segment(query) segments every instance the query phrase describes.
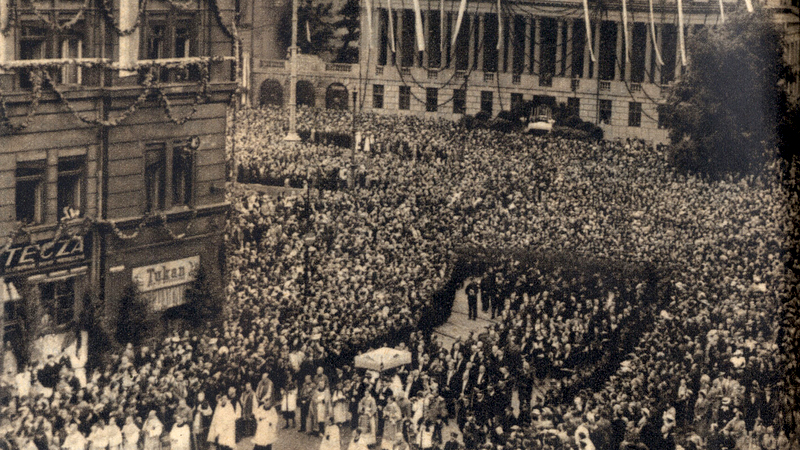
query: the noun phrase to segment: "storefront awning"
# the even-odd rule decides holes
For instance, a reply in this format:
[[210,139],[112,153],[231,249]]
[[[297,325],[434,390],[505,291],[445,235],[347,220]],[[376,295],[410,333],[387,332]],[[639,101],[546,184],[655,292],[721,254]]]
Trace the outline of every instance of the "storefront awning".
[[18,292],[13,283],[9,282],[5,282],[4,280],[0,279],[0,303],[5,303],[5,302],[21,300],[21,297]]

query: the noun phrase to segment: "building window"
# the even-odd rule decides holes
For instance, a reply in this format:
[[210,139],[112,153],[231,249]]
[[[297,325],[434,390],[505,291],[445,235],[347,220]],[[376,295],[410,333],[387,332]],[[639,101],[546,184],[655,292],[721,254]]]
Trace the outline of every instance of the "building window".
[[493,91],[481,91],[481,99],[480,108],[481,112],[485,112],[491,115],[493,110]]
[[16,300],[12,301],[5,301],[3,304],[3,320],[6,333],[17,327],[21,323],[24,313],[22,308],[23,306],[21,300]]
[[172,202],[173,206],[190,205],[192,201],[193,195],[194,161],[194,153],[190,147],[186,144],[178,145],[173,148],[172,163]]
[[165,149],[163,144],[147,146],[145,154],[145,187],[146,201],[145,208],[147,212],[162,210],[165,208],[165,186],[166,164]]
[[659,129],[663,129],[667,128],[666,119],[666,114],[664,114],[659,110],[657,114],[658,127]]
[[74,319],[75,289],[74,277],[49,283],[44,283],[39,285],[41,302],[45,313],[50,316],[51,324],[58,326],[67,324]]
[[436,112],[438,109],[438,88],[426,88],[426,112]]
[[[196,26],[195,21],[192,17],[168,15],[156,18],[145,28],[142,47],[143,59],[151,60],[173,58],[184,58],[196,56]],[[164,68],[159,67],[154,68],[157,78],[164,81],[180,82],[190,80],[198,80],[200,75],[197,67],[192,65],[188,67]]]
[[638,102],[629,102],[629,111],[628,126],[633,127],[639,127],[641,124],[642,104]]
[[[83,56],[83,40],[77,37],[70,37],[68,38],[64,38],[61,42],[61,58],[68,59],[81,59]],[[70,65],[64,65],[61,70],[61,84],[82,84],[82,68],[78,65],[68,64]]]
[[45,160],[40,161],[24,162],[17,163],[15,175],[16,175],[16,190],[15,194],[16,220],[25,224],[38,224],[44,222],[44,195],[46,164]]
[[399,93],[399,100],[398,109],[403,110],[410,110],[410,102],[411,94],[409,86],[400,86]]
[[85,157],[59,158],[58,165],[57,198],[57,212],[59,220],[63,218],[74,218],[82,215],[84,202],[83,198],[85,174]]
[[567,99],[567,107],[569,114],[576,117],[580,117],[580,98],[575,97],[571,97]]
[[610,124],[612,115],[612,100],[599,100],[599,122],[603,124]]
[[453,114],[466,114],[466,89],[457,89],[453,91]]
[[384,85],[373,85],[373,109],[383,109],[384,93]]

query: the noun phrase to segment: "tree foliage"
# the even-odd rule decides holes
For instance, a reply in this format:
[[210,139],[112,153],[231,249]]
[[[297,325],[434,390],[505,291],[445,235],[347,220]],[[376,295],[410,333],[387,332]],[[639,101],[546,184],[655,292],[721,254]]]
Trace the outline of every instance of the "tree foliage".
[[130,284],[125,290],[120,300],[115,337],[120,344],[131,343],[137,345],[143,342],[151,333],[155,329],[157,321],[138,288],[135,284]]
[[223,303],[221,298],[214,290],[214,286],[205,269],[201,266],[197,271],[194,282],[187,289],[185,293],[186,299],[186,306],[185,317],[190,324],[196,327],[201,326],[204,322],[216,319],[220,317],[223,309]]
[[765,159],[778,143],[778,126],[787,107],[786,97],[781,82],[789,73],[782,58],[781,34],[772,22],[768,12],[759,10],[754,13],[740,12],[731,14],[725,24],[714,27],[706,27],[688,41],[687,50],[690,62],[684,75],[669,89],[667,101],[659,110],[670,132],[671,150],[671,162],[679,169],[713,177],[728,173],[751,173],[760,169]]
[[[313,0],[300,0],[298,11],[297,41],[300,53],[321,56],[333,50],[332,41],[335,29],[332,12],[333,7],[332,3],[311,2]],[[291,45],[291,33],[292,29],[291,14],[291,8],[286,8],[282,18],[278,38],[281,45],[288,49]],[[307,29],[310,33],[311,41],[308,40]]]
[[336,29],[344,29],[345,33],[342,37],[342,44],[338,49],[336,58],[337,62],[351,64],[358,63],[359,55],[358,45],[360,38],[360,4],[359,0],[347,0],[339,11],[341,18],[334,23]]

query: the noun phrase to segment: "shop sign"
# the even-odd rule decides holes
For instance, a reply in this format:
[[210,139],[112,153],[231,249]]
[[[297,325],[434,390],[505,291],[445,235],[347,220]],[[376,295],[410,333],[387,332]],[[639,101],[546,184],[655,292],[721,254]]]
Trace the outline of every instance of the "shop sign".
[[141,292],[148,292],[160,289],[168,288],[189,283],[195,280],[196,276],[196,271],[199,266],[200,260],[199,255],[186,258],[148,266],[139,267],[132,269],[132,280],[137,283]]
[[76,235],[60,239],[10,247],[0,255],[0,273],[18,272],[32,269],[43,268],[70,262],[81,261],[88,258],[87,254],[89,247],[84,236]]

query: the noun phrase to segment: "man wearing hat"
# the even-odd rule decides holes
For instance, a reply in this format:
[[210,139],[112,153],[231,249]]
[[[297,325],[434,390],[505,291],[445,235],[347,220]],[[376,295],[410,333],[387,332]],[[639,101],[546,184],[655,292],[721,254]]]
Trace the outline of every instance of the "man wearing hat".
[[458,439],[458,433],[456,432],[452,432],[451,431],[449,440],[445,443],[444,450],[458,450],[459,446],[457,439]]

